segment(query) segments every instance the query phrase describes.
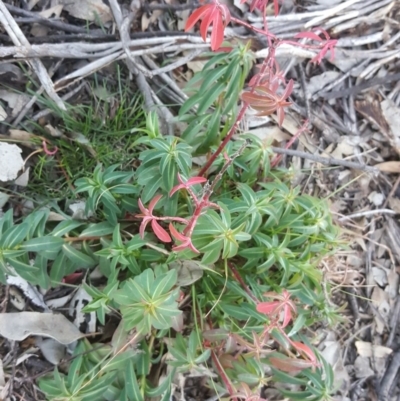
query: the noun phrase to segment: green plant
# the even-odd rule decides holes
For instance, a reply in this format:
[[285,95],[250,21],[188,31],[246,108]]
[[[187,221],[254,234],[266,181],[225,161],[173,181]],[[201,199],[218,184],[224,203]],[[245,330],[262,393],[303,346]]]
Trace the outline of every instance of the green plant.
[[127,170],[138,154],[132,145],[138,136],[131,132],[133,128],[139,131],[145,127],[146,117],[143,110],[143,100],[125,79],[118,66],[115,81],[101,83],[95,74],[89,83],[89,101],[85,100],[80,104],[67,104],[67,110],[63,111],[43,97],[39,97],[38,101],[45,107],[50,109],[58,117],[53,121],[54,128],[48,125],[44,127],[37,123],[28,124],[26,130],[35,134],[33,141],[37,146],[47,142],[49,148],[59,150],[50,157],[48,152],[43,152],[34,163],[31,172],[27,190],[36,200],[45,202],[49,199],[62,200],[71,196],[72,183],[77,179],[85,176],[87,171],[93,171],[97,164],[108,166],[117,164]]
[[[53,377],[41,380],[40,386],[50,399],[69,400],[141,400],[156,396],[169,400],[173,370],[162,383],[152,383],[150,372],[165,356],[169,365],[184,372],[207,372],[212,368],[218,375],[207,383],[221,394],[228,393],[232,400],[261,400],[261,386],[278,384],[283,394],[293,399],[328,400],[334,385],[331,369],[301,332],[305,328],[336,317],[334,309],[324,301],[326,289],[318,267],[322,259],[334,252],[338,245],[338,233],[325,202],[304,194],[281,179],[285,175],[271,167],[269,146],[250,134],[239,133],[238,128],[250,106],[265,116],[276,112],[281,123],[294,82],[287,83],[275,60],[274,50],[282,43],[265,29],[260,30],[270,42],[270,54],[263,62],[255,76],[247,80],[255,59],[246,45],[214,55],[190,83],[192,95],[182,107],[177,118],[188,125],[181,137],[161,136],[155,112],[148,114],[145,127],[131,130],[138,136],[131,146],[141,165],[133,172],[116,164],[104,167],[100,164],[77,180],[74,195],[84,199],[90,220],[77,221],[68,216],[60,224],[47,221],[48,211],[35,211],[18,224],[13,224],[11,210],[0,219],[0,279],[5,280],[5,274],[17,273],[45,289],[57,284],[68,274],[98,266],[107,281],[103,289],[97,288],[89,281],[83,285],[94,300],[86,306],[85,311],[96,311],[100,323],[104,325],[111,314],[120,315],[121,321],[113,340],[113,350],[103,346],[98,352],[86,340],[80,343],[68,373],[63,375],[56,371]],[[227,8],[216,1],[197,10],[188,22],[189,27],[202,18],[202,35],[211,21],[217,31],[212,38],[212,49],[222,45],[224,27],[231,21],[240,22],[227,14]],[[324,40],[313,32],[299,36],[319,43],[308,46],[324,53],[334,45],[327,35]],[[200,171],[193,166],[193,158],[199,155],[208,156]],[[265,11],[267,0],[251,4]],[[286,391],[284,384],[296,385],[296,391]]]

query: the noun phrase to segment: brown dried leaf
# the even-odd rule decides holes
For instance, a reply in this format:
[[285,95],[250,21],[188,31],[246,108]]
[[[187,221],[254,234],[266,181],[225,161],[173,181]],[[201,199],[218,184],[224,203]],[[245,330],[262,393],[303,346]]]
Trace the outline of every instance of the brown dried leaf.
[[391,354],[393,350],[387,347],[379,345],[374,345],[369,342],[361,341],[356,341],[355,344],[358,354],[362,357],[367,357],[384,358]]
[[65,11],[66,11],[72,16],[76,18],[95,22],[99,20],[102,23],[106,23],[112,20],[112,14],[110,8],[101,0],[59,0],[59,4],[63,5]]
[[389,161],[387,162],[379,163],[374,166],[376,168],[383,172],[392,173],[400,173],[400,161]]
[[355,103],[355,107],[357,111],[361,114],[370,122],[375,125],[379,127],[387,134],[389,133],[389,127],[385,118],[382,112],[381,105],[378,100],[374,99],[369,96],[367,100],[357,101]]

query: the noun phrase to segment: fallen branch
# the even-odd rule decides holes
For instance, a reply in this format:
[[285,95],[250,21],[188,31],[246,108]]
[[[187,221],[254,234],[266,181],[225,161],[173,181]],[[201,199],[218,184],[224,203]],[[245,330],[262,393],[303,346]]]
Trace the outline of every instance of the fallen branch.
[[[0,0],[0,21],[15,45],[21,47],[29,48],[30,44],[6,7],[2,0]],[[52,80],[50,78],[45,67],[39,58],[33,58],[27,61],[31,66],[41,83],[49,97],[55,102],[60,109],[67,110],[63,102],[54,89]]]
[[339,159],[324,157],[317,155],[311,154],[304,152],[290,149],[286,149],[275,147],[270,148],[276,153],[281,154],[298,157],[305,159],[311,160],[325,165],[341,166],[368,172],[372,173],[376,175],[379,173],[379,170],[371,166]]

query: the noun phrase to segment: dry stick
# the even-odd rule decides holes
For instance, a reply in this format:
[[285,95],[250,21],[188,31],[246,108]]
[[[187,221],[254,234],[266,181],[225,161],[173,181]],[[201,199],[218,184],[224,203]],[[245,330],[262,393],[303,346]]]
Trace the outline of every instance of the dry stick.
[[145,1],[142,7],[146,12],[158,10],[173,11],[178,11],[191,10],[198,7],[200,5],[199,3],[195,1],[195,2],[188,4],[171,5],[169,4],[148,4]]
[[168,130],[168,134],[173,134],[173,127],[169,122],[173,117],[171,112],[165,107],[156,107],[156,103],[163,105],[151,88],[145,78],[143,72],[148,71],[144,66],[139,64],[132,54],[129,48],[130,37],[129,34],[129,27],[134,14],[140,9],[140,3],[134,0],[131,4],[131,8],[132,12],[130,17],[123,19],[122,12],[117,0],[110,0],[109,3],[116,23],[120,32],[123,49],[127,57],[126,63],[130,71],[135,75],[137,84],[144,97],[145,102],[145,106],[148,111],[155,110],[159,116],[162,130]]
[[386,199],[383,205],[381,206],[385,209],[391,199],[397,190],[400,183],[400,174],[397,179]]
[[[22,9],[9,4],[5,4],[5,7],[12,13],[16,15],[27,17],[32,17],[39,23],[46,26],[64,31],[65,32],[80,33],[87,34],[88,30],[85,28],[75,26],[63,22],[45,18],[38,14],[34,12]],[[100,34],[103,35],[101,31],[99,30]]]
[[[58,44],[51,43],[49,44],[32,45],[28,46],[20,46],[0,47],[0,57],[26,57],[24,58],[39,57],[70,58],[96,58],[111,54],[123,49],[123,44],[120,40],[113,42],[96,43],[74,42]],[[185,35],[166,37],[152,37],[129,40],[127,44],[130,48],[136,48],[141,49],[138,54],[146,54],[143,50],[144,46],[158,45],[168,43],[177,43],[176,47],[171,47],[171,51],[194,49],[208,46],[209,40],[205,43],[200,36],[192,36],[187,34]]]
[[390,328],[391,328],[389,336],[385,346],[391,348],[398,328],[398,323],[400,316],[400,296],[398,295],[397,294],[395,305],[394,309],[393,307],[392,317],[389,324]]
[[399,213],[389,209],[375,209],[373,210],[369,210],[361,212],[357,212],[350,215],[345,216],[338,219],[339,222],[341,222],[355,218],[363,217],[368,216],[372,216],[376,214],[389,214],[394,215]]
[[[13,126],[17,126],[22,120],[31,108],[36,102],[39,96],[43,93],[44,89],[43,85],[36,93],[25,105],[21,111],[12,122],[11,125]],[[63,61],[63,59],[60,59],[54,66],[50,68],[49,73],[50,79],[58,69]]]
[[[355,71],[359,69],[362,70],[370,63],[372,59],[368,58],[359,64],[355,66],[350,69],[344,74],[339,78],[330,84],[323,88],[323,92],[320,91],[313,95],[312,100],[313,102],[320,96],[330,93],[331,88],[332,89],[342,82],[347,78]],[[393,36],[377,50],[384,49],[396,42],[400,37],[400,32]]]
[[356,169],[372,173],[376,175],[379,173],[379,170],[375,168],[370,166],[344,160],[337,159],[333,158],[324,157],[295,150],[278,148],[279,147],[270,147],[275,153],[288,155],[291,156],[295,156],[303,158],[317,162],[326,165],[333,165]]
[[[318,116],[312,113],[311,117],[311,121],[312,125],[319,129],[325,138],[329,143],[338,142],[340,137],[338,133],[324,121]],[[291,104],[291,109],[306,118],[307,114],[306,109],[299,106],[295,103]]]
[[187,55],[179,59],[175,62],[164,67],[153,70],[151,72],[152,75],[159,75],[173,70],[181,66],[186,64],[193,59],[202,53],[203,53],[203,49],[196,49]]
[[309,96],[309,94],[306,82],[306,77],[304,68],[303,63],[299,63],[298,68],[299,72],[300,82],[303,93],[305,107],[306,105],[307,118],[310,125],[311,119],[311,106]]
[[400,73],[395,74],[390,74],[385,76],[381,78],[374,78],[360,84],[352,86],[352,87],[338,91],[333,91],[328,93],[324,93],[319,96],[322,98],[328,100],[338,98],[348,97],[349,95],[353,95],[358,93],[366,89],[368,89],[378,85],[381,85],[400,80]]
[[[187,100],[189,98],[176,83],[173,79],[171,79],[169,75],[165,73],[161,73],[162,74],[159,74],[160,78],[171,88],[171,90],[175,92],[177,96],[183,100],[183,102]],[[143,54],[142,58],[149,68],[153,69],[153,70],[158,68],[157,64],[148,56]]]
[[[6,7],[2,0],[0,0],[0,22],[2,23],[13,42],[17,46],[22,46],[29,47],[30,44]],[[28,62],[38,77],[42,85],[49,96],[58,106],[61,110],[66,110],[64,103],[54,90],[53,84],[41,60],[37,58],[30,59]]]
[[400,367],[400,351],[394,353],[392,360],[385,373],[380,383],[380,387],[378,393],[379,397],[379,401],[384,401],[388,400],[390,391],[398,371]]

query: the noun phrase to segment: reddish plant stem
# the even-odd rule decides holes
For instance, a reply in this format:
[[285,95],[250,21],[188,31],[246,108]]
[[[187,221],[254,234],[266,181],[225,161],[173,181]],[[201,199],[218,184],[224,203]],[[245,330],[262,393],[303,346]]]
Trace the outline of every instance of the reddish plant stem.
[[[199,176],[205,176],[206,173],[218,156],[223,150],[227,144],[232,138],[236,131],[239,124],[244,117],[246,111],[249,106],[248,103],[243,103],[242,107],[233,125],[226,136],[217,149],[214,153],[206,163],[204,167],[199,171]],[[275,61],[275,47],[272,46],[269,53],[267,57],[264,61],[260,71],[259,76],[256,82],[253,86],[251,92],[253,92],[261,80],[266,70],[273,61]]]
[[246,284],[235,267],[230,261],[228,264],[232,272],[232,273],[236,279],[241,285],[242,287],[254,302],[258,305],[259,301],[255,296],[250,289]]
[[228,392],[232,398],[233,401],[238,401],[236,396],[234,396],[235,392],[231,382],[224,370],[218,359],[218,358],[214,351],[211,351],[211,356],[217,370],[221,378],[225,385]]
[[203,189],[203,195],[201,200],[199,201],[195,197],[195,203],[196,207],[193,215],[183,233],[183,234],[190,238],[202,210],[207,207],[217,207],[219,206],[209,201],[210,197],[214,190],[217,184],[221,179],[223,175],[229,167],[233,162],[235,158],[239,156],[245,149],[247,145],[247,141],[244,142],[237,152],[229,158],[222,168],[216,176],[211,184],[207,182]]
[[[300,135],[308,129],[308,125],[309,121],[307,119],[303,124],[302,126],[288,142],[285,147],[285,149],[288,149],[293,145],[294,141],[298,139]],[[281,160],[283,155],[276,155],[272,161],[271,162],[271,167],[275,167]]]
[[243,118],[248,107],[248,103],[244,103],[237,117],[235,122],[226,136],[217,149],[207,162],[204,167],[200,170],[199,175],[200,176],[205,176],[206,173],[218,156],[223,150],[227,144],[231,139],[235,133],[238,126],[240,122]]
[[231,17],[231,22],[235,22],[236,24],[241,25],[255,32],[263,35],[268,37],[268,38],[276,40],[276,36],[266,30],[260,29],[255,27],[250,24],[246,23],[246,22],[232,16]]

